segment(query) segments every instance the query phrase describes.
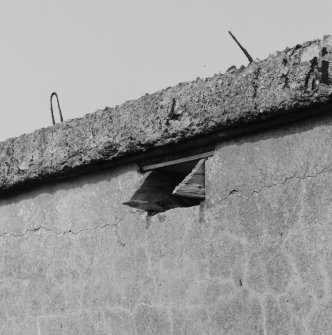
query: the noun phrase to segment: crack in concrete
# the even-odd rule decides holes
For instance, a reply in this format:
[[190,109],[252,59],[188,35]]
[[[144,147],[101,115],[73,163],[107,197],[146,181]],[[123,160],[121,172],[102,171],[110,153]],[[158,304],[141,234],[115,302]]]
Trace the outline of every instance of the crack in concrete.
[[102,226],[96,226],[92,228],[81,229],[81,230],[76,231],[72,231],[71,229],[63,231],[58,231],[54,229],[44,226],[41,225],[33,228],[29,228],[25,230],[21,234],[5,233],[0,234],[0,237],[8,236],[15,237],[22,237],[26,235],[27,233],[32,232],[36,232],[40,230],[50,231],[51,232],[57,235],[62,235],[71,234],[75,235],[79,234],[83,232],[96,230],[105,228],[109,226],[115,227],[118,225],[116,224],[106,224]]
[[255,194],[259,194],[264,189],[269,188],[280,185],[283,185],[290,180],[295,179],[303,180],[305,179],[314,178],[322,174],[332,172],[332,169],[329,169],[326,167],[324,168],[316,173],[317,174],[311,175],[297,176],[296,173],[292,176],[288,177],[286,177],[282,182],[278,183],[274,183],[270,185],[263,185],[260,189],[256,190],[255,190],[245,199],[247,200],[248,199]]
[[289,181],[290,180],[295,179],[306,180],[304,179],[314,178],[318,176],[319,175],[332,172],[332,168],[326,167],[319,171],[315,174],[311,175],[306,175],[307,169],[306,170],[305,174],[302,176],[297,176],[295,172],[294,175],[285,178],[282,182],[270,184],[271,185],[264,185],[260,188],[251,192],[247,197],[243,196],[238,190],[234,189],[233,190],[229,192],[228,196],[222,199],[222,201],[224,201],[228,199],[231,195],[235,195],[240,198],[242,198],[245,200],[249,200],[253,195],[258,194],[264,190],[264,189],[268,189],[274,187],[274,186],[283,185]]
[[86,232],[93,231],[106,228],[111,227],[115,228],[115,234],[117,242],[120,246],[124,247],[126,245],[125,244],[121,239],[118,232],[119,225],[124,219],[126,215],[124,214],[122,218],[118,221],[115,223],[108,223],[101,226],[95,226],[91,228],[79,229],[81,230],[74,231],[70,229],[63,231],[58,231],[54,229],[41,225],[33,228],[29,228],[25,230],[20,234],[15,234],[6,232],[1,234],[0,233],[0,237],[4,237],[8,236],[16,238],[20,238],[31,232],[36,232],[42,230],[44,230],[52,233],[56,235],[69,235],[67,234],[75,235],[82,234],[80,233]]

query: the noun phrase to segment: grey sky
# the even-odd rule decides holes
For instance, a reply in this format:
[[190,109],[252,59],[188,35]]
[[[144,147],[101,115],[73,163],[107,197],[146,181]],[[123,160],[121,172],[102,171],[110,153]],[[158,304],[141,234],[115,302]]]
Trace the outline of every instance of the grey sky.
[[0,82],[0,140],[51,125],[49,98],[52,91],[58,92],[65,119],[75,118],[102,108],[115,105],[181,82],[209,76],[226,70],[229,66],[247,64],[246,58],[226,33],[231,30],[254,57],[262,59],[275,51],[332,33],[331,24],[332,0],[250,0],[199,0],[89,0],[20,0],[0,0],[0,39],[1,43]]

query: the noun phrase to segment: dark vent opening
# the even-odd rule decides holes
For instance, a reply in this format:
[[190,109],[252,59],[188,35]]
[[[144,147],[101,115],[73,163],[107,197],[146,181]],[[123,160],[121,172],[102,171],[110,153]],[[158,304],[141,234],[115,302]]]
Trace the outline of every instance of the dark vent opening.
[[129,200],[123,204],[134,208],[141,209],[153,214],[166,211],[173,208],[184,207],[189,207],[199,205],[205,198],[205,161],[208,156],[198,159],[194,155],[191,160],[189,156],[181,160],[177,160],[173,163],[169,161],[164,163],[160,163],[147,167],[150,169],[145,174],[142,182]]

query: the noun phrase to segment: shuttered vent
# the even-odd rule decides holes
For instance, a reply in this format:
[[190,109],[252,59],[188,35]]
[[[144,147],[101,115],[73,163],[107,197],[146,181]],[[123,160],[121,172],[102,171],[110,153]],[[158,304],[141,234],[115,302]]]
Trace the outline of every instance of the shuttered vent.
[[208,157],[213,155],[211,151],[206,153],[149,165],[142,165],[141,170],[146,173],[141,183],[130,199],[123,204],[136,208],[144,210],[152,214],[165,211],[173,208],[182,207],[189,207],[199,205],[205,198],[205,162]]

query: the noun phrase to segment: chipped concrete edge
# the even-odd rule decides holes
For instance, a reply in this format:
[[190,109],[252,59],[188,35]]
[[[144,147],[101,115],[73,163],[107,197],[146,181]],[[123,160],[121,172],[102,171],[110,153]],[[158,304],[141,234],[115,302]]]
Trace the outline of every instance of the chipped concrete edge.
[[0,143],[0,193],[39,181],[62,177],[84,168],[93,167],[99,164],[168,146],[184,143],[189,140],[214,134],[222,134],[230,128],[240,128],[248,124],[266,121],[272,118],[300,114],[303,110],[332,105],[332,36],[325,36],[320,40],[307,42],[274,54],[263,60],[238,69],[232,68],[224,74],[177,85],[112,108],[106,108],[78,119],[70,120],[52,127],[40,129],[32,133],[13,138]]

